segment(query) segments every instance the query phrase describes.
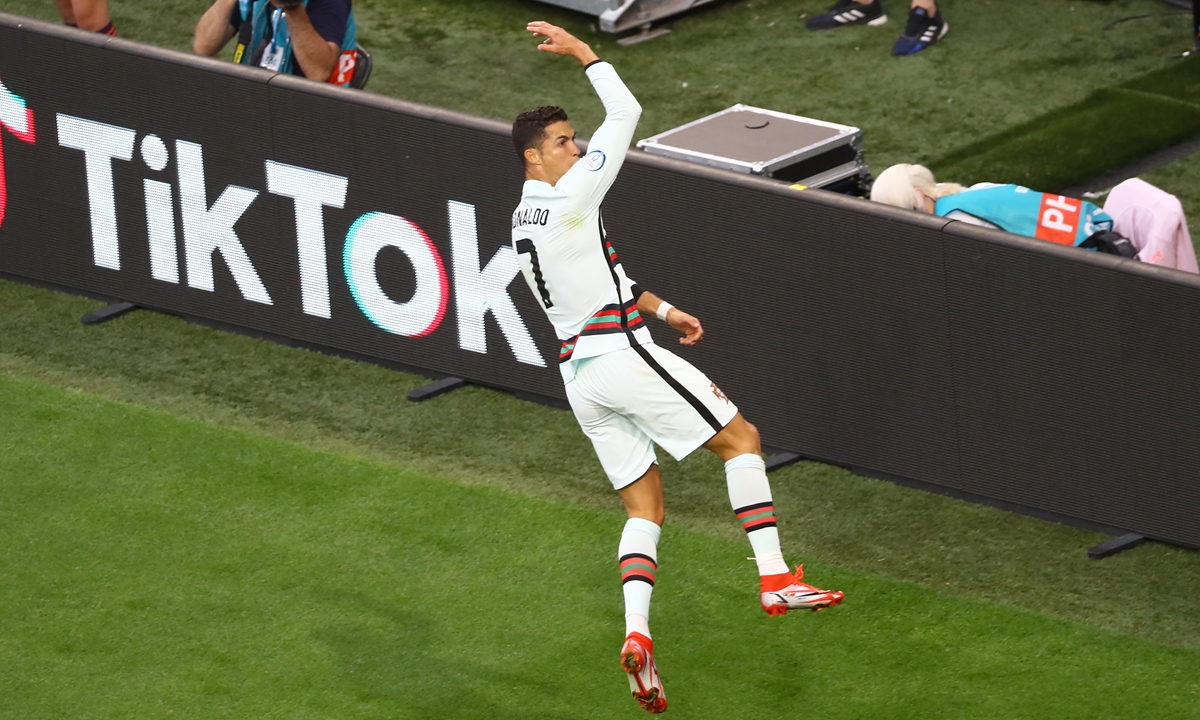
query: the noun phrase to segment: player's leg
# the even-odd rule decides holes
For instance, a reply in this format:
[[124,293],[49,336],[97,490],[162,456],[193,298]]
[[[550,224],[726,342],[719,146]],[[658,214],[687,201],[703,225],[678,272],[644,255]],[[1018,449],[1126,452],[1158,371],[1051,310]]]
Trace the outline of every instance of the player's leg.
[[765,611],[772,616],[786,614],[787,610],[804,608],[818,610],[838,604],[844,596],[841,592],[824,590],[799,582],[803,576],[802,565],[794,574],[789,571],[782,555],[772,494],[764,463],[757,429],[739,413],[704,446],[724,460],[730,501],[752,545],[760,576],[760,601]]
[[628,516],[618,547],[618,557],[625,603],[626,635],[621,650],[621,664],[629,679],[631,693],[643,708],[653,713],[665,711],[667,702],[655,663],[648,621],[651,596],[657,573],[657,550],[664,513],[662,488],[653,442],[628,418],[612,409],[606,390],[611,379],[622,375],[618,360],[604,355],[580,365],[575,379],[566,385],[568,399],[582,429],[591,441],[603,468],[624,502]]
[[730,423],[704,446],[724,461],[730,502],[750,540],[760,575],[764,577],[788,574],[789,570],[781,551],[770,485],[766,473],[757,429],[738,413]]
[[71,4],[71,0],[56,0],[56,3],[62,17],[64,24],[71,26],[77,26],[74,15],[73,9]]
[[725,460],[730,501],[748,533],[762,577],[760,598],[763,608],[771,615],[784,614],[789,609],[803,608],[818,609],[837,604],[843,598],[841,592],[829,592],[801,583],[802,568],[791,574],[782,558],[770,487],[765,471],[757,429],[744,419],[727,396],[698,369],[669,351],[652,344],[612,354],[626,359],[619,364],[620,374],[610,379],[615,389],[609,400],[610,406],[617,407],[649,437],[679,460],[703,445]]
[[[57,0],[59,8],[65,22],[72,24],[82,29],[116,36],[116,31],[110,19],[108,4],[108,0]],[[63,6],[69,6],[69,10],[72,20],[68,20],[68,13]]]
[[653,644],[648,623],[651,597],[657,573],[657,550],[664,514],[661,477],[656,463],[638,481],[620,490],[629,517],[622,533],[618,554],[625,605],[626,637],[621,653],[621,663],[629,678],[631,692],[643,707],[654,714],[666,710],[666,699],[653,657]]
[[618,560],[620,566],[625,604],[626,634],[639,633],[649,640],[650,632],[648,623],[651,596],[657,573],[657,550],[664,515],[662,485],[658,467],[655,463],[638,481],[619,490],[627,510],[628,518],[623,531],[619,547]]

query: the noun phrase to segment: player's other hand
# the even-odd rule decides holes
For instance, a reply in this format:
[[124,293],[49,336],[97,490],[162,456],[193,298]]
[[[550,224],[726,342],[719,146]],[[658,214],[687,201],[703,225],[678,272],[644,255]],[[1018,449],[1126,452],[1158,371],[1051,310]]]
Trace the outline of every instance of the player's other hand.
[[695,345],[703,338],[704,332],[700,322],[697,318],[680,310],[673,306],[667,313],[666,323],[684,335],[680,340],[681,344],[689,346]]
[[527,24],[527,30],[536,37],[543,36],[547,38],[538,46],[538,50],[575,57],[585,66],[598,59],[596,55],[588,45],[561,28],[542,21],[536,21]]

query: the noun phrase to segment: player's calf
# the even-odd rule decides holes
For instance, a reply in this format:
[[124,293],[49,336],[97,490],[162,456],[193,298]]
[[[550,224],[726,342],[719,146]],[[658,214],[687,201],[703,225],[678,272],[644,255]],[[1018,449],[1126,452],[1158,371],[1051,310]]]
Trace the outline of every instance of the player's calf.
[[761,580],[761,604],[769,616],[783,615],[790,609],[805,609],[818,610],[841,603],[843,592],[828,591],[800,582],[803,575],[802,565],[793,573],[788,570],[781,551],[774,505],[764,462],[759,454],[747,453],[728,460],[725,464],[730,501],[752,545]]

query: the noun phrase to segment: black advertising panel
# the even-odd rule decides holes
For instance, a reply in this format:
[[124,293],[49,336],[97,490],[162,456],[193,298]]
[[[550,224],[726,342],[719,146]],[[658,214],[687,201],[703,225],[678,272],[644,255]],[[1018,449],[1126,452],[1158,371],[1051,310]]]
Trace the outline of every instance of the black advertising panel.
[[[767,445],[821,460],[917,481],[1035,511],[1200,547],[1200,336],[1191,328],[1200,313],[1199,277],[777,183],[634,152],[605,203],[605,226],[631,278],[702,319],[707,340],[696,348],[679,347],[669,329],[653,326],[655,337],[709,374],[759,428]],[[509,237],[523,178],[504,124],[0,14],[0,273],[130,301],[147,307],[552,399],[564,398],[553,331],[519,274]]]
[[1029,506],[1200,546],[1200,426],[1195,408],[1200,407],[1200,338],[1194,328],[1200,313],[1200,278],[1112,256],[1080,253],[1071,249],[952,222],[946,229],[946,262],[962,465],[960,489]]
[[606,204],[606,226],[631,277],[698,316],[704,324],[707,339],[694,349],[673,348],[710,374],[759,428],[767,442],[812,457],[947,484],[956,474],[945,291],[941,276],[941,219],[914,217],[907,224],[893,221],[906,213],[864,203],[830,193],[801,193],[784,185],[706,169],[703,175],[684,175],[685,166],[636,162],[625,167]]

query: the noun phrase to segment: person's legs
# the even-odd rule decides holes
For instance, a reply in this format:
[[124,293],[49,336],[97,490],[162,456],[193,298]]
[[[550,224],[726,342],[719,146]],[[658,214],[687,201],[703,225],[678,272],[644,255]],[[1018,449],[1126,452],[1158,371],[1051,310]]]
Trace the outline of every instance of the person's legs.
[[69,2],[74,24],[80,28],[85,30],[113,35],[117,34],[109,17],[108,0],[58,0],[60,11],[66,22],[67,16],[63,9],[64,1]]
[[618,555],[625,603],[626,635],[637,631],[649,639],[650,633],[648,622],[651,596],[657,573],[657,549],[664,517],[663,491],[658,466],[654,464],[639,480],[619,491],[627,509],[628,519],[621,537]]
[[887,23],[887,17],[883,10],[880,0],[836,0],[829,10],[823,14],[811,17],[806,20],[806,27],[811,30],[824,30],[855,25],[868,25],[877,26]]
[[724,429],[704,446],[725,461],[727,485],[731,505],[746,531],[754,552],[760,575],[765,577],[790,573],[781,552],[771,491],[762,457],[759,436],[756,428],[739,413]]
[[625,505],[628,517],[647,520],[660,526],[663,522],[665,513],[664,498],[660,472],[657,464],[652,464],[646,472],[636,481],[618,491]]
[[753,548],[760,577],[760,603],[769,615],[783,615],[790,609],[820,609],[838,604],[844,596],[841,592],[824,590],[799,582],[803,576],[802,566],[790,573],[782,555],[772,494],[764,463],[757,429],[739,413],[704,446],[720,457],[725,463],[730,502],[745,530]]
[[911,0],[911,5],[905,29],[902,35],[896,42],[892,51],[893,56],[899,56],[915,54],[927,48],[945,36],[948,30],[948,25],[939,13],[935,0]]
[[657,548],[664,516],[663,492],[653,442],[629,417],[615,409],[623,406],[622,392],[638,395],[639,388],[637,372],[643,363],[631,352],[614,353],[577,364],[575,379],[566,385],[567,396],[581,428],[590,440],[605,471],[624,502],[628,517],[621,536],[618,553],[625,604],[626,634],[620,656],[622,666],[629,679],[631,693],[643,708],[655,714],[666,710],[665,693],[655,664],[648,622],[651,596],[657,573]]
[[653,658],[653,644],[648,623],[651,597],[657,573],[657,545],[661,536],[661,527],[664,517],[662,484],[657,464],[653,464],[638,481],[620,490],[629,518],[626,523],[620,541],[618,555],[625,604],[626,638],[620,654],[622,666],[629,680],[631,693],[643,708],[652,713],[662,713],[667,707],[664,689]]
[[71,0],[56,0],[57,5],[64,23],[64,24],[75,27],[77,25]]

